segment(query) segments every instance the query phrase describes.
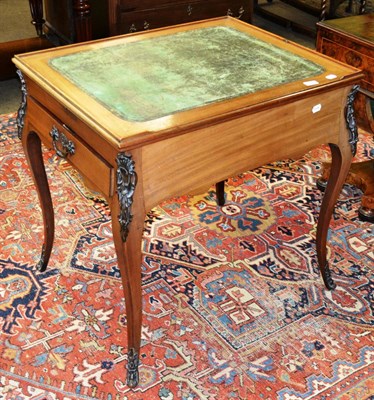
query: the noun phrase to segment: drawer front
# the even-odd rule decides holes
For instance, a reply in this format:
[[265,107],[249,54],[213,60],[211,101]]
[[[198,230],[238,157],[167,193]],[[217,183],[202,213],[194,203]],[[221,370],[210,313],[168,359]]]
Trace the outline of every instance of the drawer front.
[[374,91],[374,58],[348,47],[323,39],[322,42],[321,52],[326,55],[350,65],[363,70],[364,76],[364,86],[369,90]]
[[138,11],[124,12],[120,13],[119,29],[121,34],[173,25],[222,16],[228,15],[239,18],[245,21],[250,21],[252,16],[251,8],[248,1],[244,2],[240,0],[231,1],[223,0],[217,1],[194,2],[188,3],[174,4],[167,7],[163,7]]
[[156,8],[169,7],[179,3],[185,3],[185,0],[146,0],[142,1],[138,0],[121,0],[119,8],[120,13],[138,11],[143,10],[147,10]]
[[77,137],[78,136],[59,120],[30,98],[28,98],[27,109],[26,115],[30,123],[39,135],[43,143],[49,148],[54,149],[59,156],[65,159],[71,164],[91,183],[106,196],[110,198],[113,194],[114,184],[114,172],[112,167],[92,149]]
[[[241,6],[248,11],[252,0],[245,0],[239,1],[235,0],[215,1],[209,1],[189,0],[191,1],[182,0],[121,0],[119,8],[120,13],[140,11],[156,9],[158,10],[167,7],[182,6],[189,7],[187,6],[195,7],[193,6],[199,7],[204,4],[211,3],[210,6],[213,10],[213,6],[222,7],[222,3],[224,3],[224,8],[226,12],[217,16],[226,15],[228,10],[233,8],[238,10]],[[236,17],[239,15],[235,15]]]

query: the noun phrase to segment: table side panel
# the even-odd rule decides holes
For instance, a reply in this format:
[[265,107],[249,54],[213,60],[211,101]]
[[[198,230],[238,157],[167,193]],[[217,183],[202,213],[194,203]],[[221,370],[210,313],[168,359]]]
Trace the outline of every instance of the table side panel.
[[67,139],[73,142],[75,147],[75,151],[73,155],[68,155],[66,160],[70,163],[102,193],[108,198],[112,196],[114,191],[114,170],[109,164],[83,142],[69,129],[67,129],[64,123],[38,105],[32,98],[28,98],[26,121],[35,131],[40,137],[42,141],[49,150],[53,148],[52,138],[50,132],[53,126],[57,128],[59,132],[63,133]]
[[323,26],[319,26],[317,29],[316,50],[321,53],[321,39],[323,38],[335,43],[348,47],[365,55],[372,56],[372,49],[373,44],[358,37],[351,36],[341,31],[335,31],[327,28]]
[[346,87],[287,104],[212,126],[156,143],[145,146],[142,153],[142,174],[146,210],[172,196],[188,193],[193,194],[203,191],[216,182],[276,160],[300,156],[321,143],[335,143],[341,146],[348,146],[348,134],[344,117],[344,110],[347,96],[351,87]]

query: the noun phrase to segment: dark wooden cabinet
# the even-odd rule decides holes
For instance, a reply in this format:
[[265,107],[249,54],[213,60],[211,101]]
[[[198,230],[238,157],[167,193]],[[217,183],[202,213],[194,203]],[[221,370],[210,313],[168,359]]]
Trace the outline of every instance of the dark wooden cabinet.
[[200,20],[227,15],[239,18],[244,21],[251,22],[253,11],[253,0],[108,0],[104,1],[100,0],[83,1],[71,0],[45,0],[45,31],[50,38],[58,44],[77,42],[156,28]]
[[171,25],[226,15],[228,14],[249,21],[251,17],[249,4],[245,4],[242,0],[208,0],[198,1],[172,0],[147,0],[143,1],[135,0],[121,0],[119,6],[116,20],[114,22],[114,31],[117,33],[125,33]]
[[[357,122],[362,128],[370,132],[374,133],[374,119],[373,115],[374,105],[374,14],[366,14],[357,16],[321,22],[317,24],[317,36],[316,49],[320,52],[342,62],[353,66],[363,71],[364,77],[360,83],[361,91],[357,95],[354,106]],[[363,192],[359,213],[360,219],[367,221],[374,222],[374,159],[368,161],[353,163],[347,179],[347,182],[360,188]],[[320,182],[322,187],[329,174],[329,167],[325,164]]]
[[[358,16],[321,22],[317,24],[317,36],[316,47],[317,51],[350,65],[363,70],[364,78],[360,84],[362,88],[374,93],[374,14],[366,14]],[[358,93],[355,107],[356,115],[359,124],[364,128],[374,132],[374,123],[369,98],[362,93]]]
[[88,40],[101,38],[109,36],[109,17],[108,0],[94,0],[87,1],[67,0],[44,0],[45,19],[44,30],[50,40],[56,44],[63,44],[76,42],[80,42]]

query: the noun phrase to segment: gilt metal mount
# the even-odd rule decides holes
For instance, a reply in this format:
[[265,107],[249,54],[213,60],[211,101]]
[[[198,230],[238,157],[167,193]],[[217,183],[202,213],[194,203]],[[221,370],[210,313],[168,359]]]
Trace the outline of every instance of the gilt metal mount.
[[54,149],[55,150],[57,155],[62,158],[66,158],[69,155],[74,155],[75,153],[75,147],[74,142],[73,142],[66,137],[64,133],[59,131],[57,127],[53,126],[50,132],[50,136],[52,137],[52,141]]
[[24,126],[24,121],[26,113],[27,101],[27,89],[25,80],[22,73],[18,68],[16,72],[20,80],[21,86],[21,91],[22,95],[21,99],[21,103],[17,113],[17,119],[16,119],[18,131],[18,138],[21,139]]
[[358,130],[355,117],[354,106],[353,106],[356,95],[359,89],[359,85],[354,85],[352,89],[347,98],[346,115],[346,123],[349,133],[349,142],[351,147],[352,155],[354,156],[357,150],[358,134]]
[[131,213],[131,208],[133,201],[133,197],[137,181],[137,175],[135,171],[135,164],[132,158],[132,156],[125,153],[119,153],[117,157],[117,186],[120,209],[119,220],[121,231],[121,237],[123,242],[125,242],[128,235],[130,222],[132,221],[133,216]]
[[139,381],[139,374],[138,370],[139,362],[139,355],[135,350],[134,348],[130,348],[128,352],[128,356],[127,375],[127,385],[132,388],[136,387],[138,385]]

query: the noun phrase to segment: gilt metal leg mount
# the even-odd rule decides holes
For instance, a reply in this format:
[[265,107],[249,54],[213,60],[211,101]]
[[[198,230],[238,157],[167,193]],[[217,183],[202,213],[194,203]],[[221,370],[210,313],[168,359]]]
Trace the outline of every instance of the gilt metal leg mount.
[[347,127],[349,134],[349,142],[351,146],[352,155],[355,156],[357,150],[358,134],[358,130],[356,121],[355,117],[354,106],[353,106],[356,95],[359,90],[359,85],[354,85],[352,89],[347,98],[346,117],[346,121]]
[[120,209],[120,213],[118,217],[121,229],[121,237],[123,242],[126,241],[129,231],[129,226],[132,220],[131,208],[133,201],[133,197],[137,181],[137,176],[135,170],[135,164],[131,156],[124,153],[119,153],[117,157],[117,186]]
[[22,134],[24,126],[24,121],[26,113],[27,103],[27,89],[25,80],[21,71],[17,69],[17,71],[16,72],[20,80],[21,86],[21,91],[22,95],[21,99],[21,103],[17,113],[17,119],[16,119],[18,131],[18,137],[21,141],[22,137]]

